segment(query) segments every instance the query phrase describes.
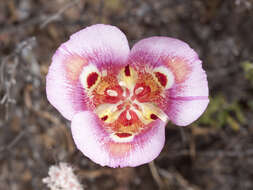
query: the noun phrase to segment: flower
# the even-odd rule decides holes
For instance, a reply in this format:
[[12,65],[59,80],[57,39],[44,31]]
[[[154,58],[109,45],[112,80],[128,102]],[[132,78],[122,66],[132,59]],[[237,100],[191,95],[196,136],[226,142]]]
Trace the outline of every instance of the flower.
[[67,164],[67,163],[62,162],[58,165],[60,166],[55,165],[50,167],[48,172],[49,176],[45,178],[42,179],[43,183],[47,184],[48,187],[52,190],[83,190],[83,188],[79,182],[73,171],[72,167]]
[[158,156],[164,146],[165,136],[165,126],[168,120],[179,126],[187,126],[197,119],[204,111],[208,104],[208,86],[205,72],[202,68],[202,64],[194,50],[185,43],[176,39],[165,37],[150,37],[137,42],[130,51],[126,37],[118,28],[110,25],[97,24],[86,28],[72,35],[69,40],[61,45],[54,55],[46,81],[46,88],[48,100],[64,117],[72,121],[71,126],[74,141],[79,150],[93,161],[103,166],[117,167],[136,166],[149,162]]

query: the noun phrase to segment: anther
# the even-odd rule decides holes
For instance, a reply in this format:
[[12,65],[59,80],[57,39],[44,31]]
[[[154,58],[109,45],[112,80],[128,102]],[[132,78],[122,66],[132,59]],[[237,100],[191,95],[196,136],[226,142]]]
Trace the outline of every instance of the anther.
[[143,87],[138,87],[135,91],[136,96],[137,95],[141,93],[144,89]]
[[108,95],[114,97],[118,96],[118,95],[117,91],[114,90],[110,90],[110,89],[106,91]]

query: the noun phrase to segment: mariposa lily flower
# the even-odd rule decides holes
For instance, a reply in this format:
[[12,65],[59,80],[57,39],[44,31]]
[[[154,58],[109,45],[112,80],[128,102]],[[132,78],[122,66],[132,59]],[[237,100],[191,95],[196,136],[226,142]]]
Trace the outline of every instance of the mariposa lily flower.
[[115,26],[97,24],[86,28],[72,35],[69,40],[61,45],[55,53],[47,76],[46,85],[47,97],[51,104],[67,119],[72,121],[71,126],[74,141],[81,152],[95,162],[103,166],[117,167],[136,166],[150,162],[158,156],[164,146],[165,138],[165,126],[169,120],[180,126],[188,125],[197,119],[204,111],[208,104],[208,86],[205,72],[196,52],[185,43],[176,39],[165,37],[150,37],[137,42],[130,51],[126,36]]

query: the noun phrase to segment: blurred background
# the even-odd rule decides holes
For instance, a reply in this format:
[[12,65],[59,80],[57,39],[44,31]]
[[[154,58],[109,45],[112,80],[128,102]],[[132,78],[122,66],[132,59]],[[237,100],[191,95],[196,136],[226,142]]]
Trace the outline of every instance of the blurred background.
[[[85,189],[94,190],[130,190],[140,189],[151,190],[155,189],[186,190],[253,190],[253,184],[253,60],[253,0],[248,0],[0,0],[0,190],[35,190],[48,189],[41,179],[47,176],[49,167],[60,162],[67,162],[73,166],[77,175]],[[45,93],[45,79],[52,56],[59,45],[68,39],[71,34],[85,27],[97,23],[104,23],[117,26],[125,33],[131,46],[139,40],[149,36],[160,35],[178,38],[186,42],[198,52],[208,76],[210,91],[210,103],[206,112],[198,121],[187,127],[181,128],[169,123],[166,132],[166,143],[159,157],[155,160],[153,165],[145,165],[134,168],[112,169],[107,167],[103,168],[86,158],[75,148],[69,128],[70,124],[48,102]]]

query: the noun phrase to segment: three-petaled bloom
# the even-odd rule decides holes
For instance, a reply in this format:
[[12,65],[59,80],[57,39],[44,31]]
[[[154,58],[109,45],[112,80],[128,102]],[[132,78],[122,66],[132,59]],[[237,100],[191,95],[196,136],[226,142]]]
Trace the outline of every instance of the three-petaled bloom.
[[69,40],[59,47],[55,54],[47,76],[46,87],[48,100],[66,118],[72,121],[71,128],[74,140],[81,152],[95,162],[103,166],[117,167],[136,166],[149,162],[158,156],[164,144],[165,138],[165,125],[169,119],[177,125],[184,126],[190,124],[202,114],[208,105],[208,88],[206,76],[197,54],[185,43],[176,39],[165,37],[152,37],[144,39],[135,44],[130,51],[126,36],[115,26],[97,24],[86,28],[72,35]]

